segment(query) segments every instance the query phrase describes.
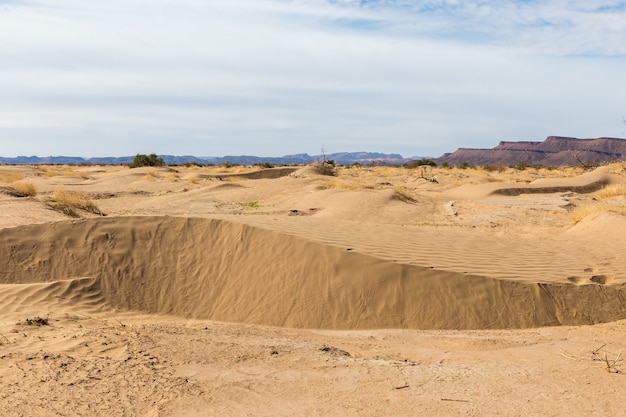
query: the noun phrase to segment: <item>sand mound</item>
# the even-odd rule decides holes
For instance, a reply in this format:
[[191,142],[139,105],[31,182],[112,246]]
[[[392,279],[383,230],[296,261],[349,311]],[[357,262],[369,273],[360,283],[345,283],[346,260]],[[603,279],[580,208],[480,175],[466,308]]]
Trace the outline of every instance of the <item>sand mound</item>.
[[[391,262],[356,252],[241,224],[213,219],[158,217],[130,217],[70,221],[0,230],[0,252],[8,254],[0,262],[0,281],[4,284],[37,284],[29,287],[14,287],[22,294],[57,291],[59,299],[90,299],[101,297],[112,307],[232,322],[253,323],[292,327],[338,329],[403,328],[442,329],[515,328],[563,324],[597,323],[626,317],[623,307],[624,286],[529,283],[495,279]],[[92,276],[95,280],[60,281],[67,277]],[[0,306],[4,310],[10,302],[10,296]]]
[[490,193],[496,195],[515,196],[523,194],[542,194],[553,193],[572,192],[584,194],[594,192],[599,190],[611,183],[610,177],[603,175],[594,174],[590,176],[581,176],[572,180],[568,179],[555,179],[547,180],[543,179],[532,182],[528,186],[504,188],[499,188]]
[[624,232],[626,229],[626,216],[619,213],[608,211],[598,211],[587,216],[563,234],[567,236],[572,237],[583,237],[589,240],[597,241],[598,244],[603,246],[608,245],[612,246],[616,244],[615,240],[624,241]]
[[601,171],[596,171],[571,178],[547,178],[539,179],[529,183],[521,184],[509,182],[495,182],[479,184],[473,184],[465,185],[446,191],[445,194],[454,198],[482,198],[490,196],[518,196],[524,194],[542,194],[572,192],[584,194],[597,191],[609,184],[617,182],[623,182],[623,180],[613,175],[605,173]]
[[302,168],[298,167],[281,167],[279,168],[272,168],[249,172],[243,173],[231,173],[217,174],[201,175],[198,177],[209,179],[209,178],[226,179],[231,178],[254,179],[252,180],[261,179],[274,179],[283,177],[289,175],[298,170]]

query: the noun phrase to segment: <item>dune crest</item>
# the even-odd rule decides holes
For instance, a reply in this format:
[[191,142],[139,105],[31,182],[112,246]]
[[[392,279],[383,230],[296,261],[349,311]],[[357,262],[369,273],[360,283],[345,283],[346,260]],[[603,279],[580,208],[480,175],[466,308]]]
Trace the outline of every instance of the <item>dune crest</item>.
[[626,293],[623,285],[583,285],[516,282],[396,263],[355,252],[237,223],[214,219],[162,217],[128,217],[51,223],[1,230],[0,251],[11,254],[2,261],[0,278],[3,283],[22,284],[37,284],[75,276],[91,276],[97,278],[83,289],[89,298],[96,287],[110,307],[223,321],[303,328],[336,329],[408,328],[441,329],[521,328],[563,324],[588,324],[626,318],[626,313],[620,307]]

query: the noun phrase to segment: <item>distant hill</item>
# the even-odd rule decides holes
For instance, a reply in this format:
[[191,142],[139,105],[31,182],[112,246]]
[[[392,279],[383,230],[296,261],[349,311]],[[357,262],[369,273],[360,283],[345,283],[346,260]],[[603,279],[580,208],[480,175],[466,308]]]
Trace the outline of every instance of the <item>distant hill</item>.
[[[307,164],[323,160],[321,155],[311,156],[304,153],[277,157],[264,157],[243,155],[239,156],[207,157],[160,155],[168,165],[179,165],[187,163],[194,163],[202,165],[218,165],[226,163],[241,165],[251,165],[268,163],[279,165]],[[49,156],[45,157],[31,156],[19,156],[14,158],[0,157],[0,164],[16,165],[113,165],[128,164],[133,161],[134,156],[114,157],[101,157],[89,158],[62,156]],[[328,159],[334,160],[337,164],[348,165],[356,163],[365,164],[403,164],[417,158],[404,158],[399,154],[390,154],[367,152],[343,152],[324,155]]]
[[475,165],[499,164],[506,165],[514,165],[522,162],[531,165],[537,164],[549,166],[578,165],[582,163],[598,163],[626,159],[626,139],[610,138],[581,139],[568,137],[548,136],[544,142],[500,142],[496,147],[489,149],[460,148],[452,153],[447,153],[433,160],[438,164],[446,163],[452,165],[458,165],[464,163]]

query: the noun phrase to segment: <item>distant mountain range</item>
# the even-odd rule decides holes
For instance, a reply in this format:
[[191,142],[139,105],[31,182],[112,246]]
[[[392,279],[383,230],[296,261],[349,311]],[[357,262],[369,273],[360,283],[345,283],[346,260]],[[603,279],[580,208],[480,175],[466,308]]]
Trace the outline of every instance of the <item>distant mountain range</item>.
[[[241,165],[251,165],[269,163],[277,165],[290,165],[307,164],[323,160],[323,155],[311,156],[304,153],[278,157],[238,156],[209,157],[158,155],[169,165],[179,165],[187,163],[194,163],[204,165],[218,165],[226,163]],[[21,165],[64,165],[68,164],[79,165],[117,165],[128,164],[133,161],[134,156],[84,158],[80,157],[58,156],[39,157],[35,156],[20,156],[12,158],[0,157],[0,164]],[[336,164],[348,165],[356,163],[365,164],[402,164],[422,157],[404,158],[398,154],[390,154],[367,152],[343,152],[324,155],[326,159],[334,160]]]
[[[587,163],[597,163],[626,159],[626,139],[604,137],[592,139],[581,139],[569,137],[549,136],[542,142],[518,141],[519,142],[502,141],[496,147],[488,149],[460,148],[454,152],[445,154],[437,158],[417,157],[404,158],[399,154],[390,154],[370,152],[345,152],[311,156],[305,153],[276,157],[240,156],[207,157],[160,155],[168,165],[181,165],[187,163],[206,165],[234,164],[239,165],[255,165],[268,163],[276,165],[303,165],[321,161],[324,157],[342,165],[349,165],[357,163],[366,165],[400,165],[420,159],[431,159],[438,164],[459,165],[465,163],[473,165],[485,165],[490,164],[513,165],[520,163],[531,165],[577,165]],[[80,157],[58,156],[39,157],[35,156],[20,156],[12,158],[0,157],[0,164],[15,165],[122,165],[131,163],[135,156],[84,158]]]
[[464,163],[475,165],[499,164],[506,165],[514,165],[520,163],[525,163],[529,165],[536,165],[557,166],[607,162],[626,159],[626,139],[604,137],[592,139],[579,139],[570,137],[548,136],[544,142],[500,142],[496,147],[489,149],[460,148],[454,152],[445,154],[433,160],[438,164],[446,163],[452,165],[458,165]]

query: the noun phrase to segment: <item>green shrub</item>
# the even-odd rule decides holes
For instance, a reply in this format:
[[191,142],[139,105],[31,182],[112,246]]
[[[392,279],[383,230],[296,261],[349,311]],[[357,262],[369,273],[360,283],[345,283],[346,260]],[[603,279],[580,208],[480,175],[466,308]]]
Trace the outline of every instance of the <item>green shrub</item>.
[[414,160],[403,165],[407,168],[414,168],[422,166],[437,166],[437,165],[433,160],[425,158],[420,159],[422,160]]
[[154,153],[149,154],[151,155],[137,154],[132,163],[128,165],[130,168],[134,168],[148,166],[164,166],[165,164],[163,158],[159,157]]

